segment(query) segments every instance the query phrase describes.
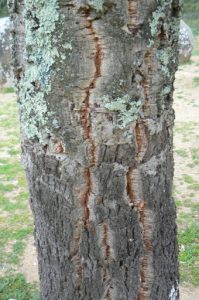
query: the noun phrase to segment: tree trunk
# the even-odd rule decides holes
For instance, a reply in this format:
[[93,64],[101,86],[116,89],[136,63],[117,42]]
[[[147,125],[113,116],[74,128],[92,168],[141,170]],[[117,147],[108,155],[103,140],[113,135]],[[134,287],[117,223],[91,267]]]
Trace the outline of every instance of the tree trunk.
[[26,171],[31,198],[30,202],[35,222],[35,237],[38,255],[42,300],[89,300],[93,299],[132,300],[179,300],[178,285],[178,247],[176,237],[176,216],[175,205],[172,197],[173,155],[172,147],[174,114],[172,107],[174,74],[177,66],[177,54],[180,0],[86,0],[82,1],[56,0],[17,0],[8,2],[13,23],[13,61],[18,89],[21,128],[22,150],[22,158]]

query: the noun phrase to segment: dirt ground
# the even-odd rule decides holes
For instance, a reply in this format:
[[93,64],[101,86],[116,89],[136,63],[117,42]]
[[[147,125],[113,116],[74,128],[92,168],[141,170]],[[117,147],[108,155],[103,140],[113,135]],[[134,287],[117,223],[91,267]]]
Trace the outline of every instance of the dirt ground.
[[38,266],[37,259],[36,250],[34,244],[34,239],[35,238],[31,237],[27,240],[26,246],[22,260],[22,263],[20,267],[19,268],[19,272],[23,273],[25,275],[27,282],[31,283],[32,282],[39,282],[38,270]]

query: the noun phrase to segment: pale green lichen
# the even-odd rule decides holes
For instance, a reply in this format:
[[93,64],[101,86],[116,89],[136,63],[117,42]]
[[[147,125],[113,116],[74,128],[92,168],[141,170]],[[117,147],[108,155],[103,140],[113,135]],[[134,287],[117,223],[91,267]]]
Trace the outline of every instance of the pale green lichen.
[[73,49],[71,42],[68,42],[64,44],[63,47],[64,49],[71,50]]
[[151,33],[152,37],[155,37],[157,34],[161,25],[167,26],[166,22],[164,22],[166,17],[166,12],[167,8],[171,5],[172,1],[173,0],[160,0],[159,2],[159,6],[157,8],[152,14],[152,18],[149,25],[150,25]]
[[163,97],[167,95],[171,92],[171,86],[165,86],[161,92],[161,96]]
[[[72,50],[73,49],[72,44],[71,42],[68,42],[62,45],[63,50],[64,49],[67,50],[68,54],[69,56]],[[65,53],[60,53],[60,56],[62,60],[65,60],[66,58],[66,51],[63,52]]]
[[163,8],[158,8],[154,13],[153,11],[152,17],[152,21],[150,23],[151,34],[154,38],[157,35],[159,26],[160,20],[165,18],[165,14],[162,9]]
[[51,90],[51,84],[50,80],[52,73],[52,66],[59,55],[57,48],[52,44],[52,35],[55,29],[56,23],[59,19],[58,6],[57,0],[35,0],[34,2],[31,0],[25,0],[25,8],[24,12],[25,28],[26,65],[25,73],[19,84],[19,98],[22,126],[27,137],[30,138],[41,138],[40,129],[45,126],[49,117],[53,113],[48,111],[46,100],[46,96]]
[[87,2],[89,6],[93,8],[95,10],[97,11],[95,12],[101,12],[103,10],[103,6],[104,2],[103,0],[88,0]]
[[55,129],[61,128],[60,127],[60,125],[57,119],[53,119],[52,124]]
[[169,47],[162,49],[158,49],[156,55],[156,56],[160,63],[161,67],[161,69],[162,73],[168,76],[170,75],[169,66],[170,63],[171,65],[171,62],[175,63],[175,58],[173,50],[171,47]]
[[131,123],[136,121],[139,116],[140,110],[142,105],[142,101],[141,100],[133,101],[129,95],[125,94],[124,96],[116,98],[117,99],[112,99],[107,95],[105,95],[102,99],[104,103],[104,107],[108,110],[110,111],[117,112],[118,114],[118,118],[117,127],[121,129],[123,129]]

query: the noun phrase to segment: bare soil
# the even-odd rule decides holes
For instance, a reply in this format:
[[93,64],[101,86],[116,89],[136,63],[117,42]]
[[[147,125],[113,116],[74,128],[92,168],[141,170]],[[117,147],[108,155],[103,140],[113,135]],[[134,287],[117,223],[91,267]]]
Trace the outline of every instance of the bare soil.
[[23,273],[25,275],[27,282],[31,283],[32,282],[39,282],[38,269],[38,265],[36,251],[34,243],[34,239],[35,238],[31,237],[27,240],[26,246],[22,260],[22,263],[20,267],[19,266],[19,271]]

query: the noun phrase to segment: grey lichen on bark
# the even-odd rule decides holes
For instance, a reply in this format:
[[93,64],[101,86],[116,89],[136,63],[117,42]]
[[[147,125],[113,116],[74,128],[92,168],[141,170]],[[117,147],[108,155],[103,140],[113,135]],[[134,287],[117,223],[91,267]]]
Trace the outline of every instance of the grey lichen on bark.
[[42,138],[41,130],[46,124],[49,119],[47,118],[53,114],[48,109],[45,97],[51,92],[51,85],[52,67],[56,58],[60,56],[53,40],[53,34],[56,27],[56,23],[59,19],[58,4],[56,0],[44,1],[33,1],[26,0],[23,15],[24,13],[25,29],[25,43],[26,67],[22,78],[19,83],[19,93],[21,116],[21,121],[22,127],[27,138]]
[[15,73],[17,79],[22,132],[22,156],[26,171],[31,197],[30,201],[35,221],[35,238],[37,246],[41,284],[41,298],[47,300],[111,299],[118,300],[159,300],[178,299],[178,265],[177,260],[178,248],[176,238],[175,207],[172,195],[173,162],[172,147],[174,113],[172,108],[174,75],[177,67],[177,42],[180,7],[179,1],[132,0],[92,1],[25,0],[18,1],[11,18],[18,29],[13,32],[13,48]]
[[102,97],[102,101],[104,102],[104,106],[108,111],[117,112],[119,117],[118,119],[118,123],[116,126],[121,129],[126,128],[127,125],[131,124],[137,120],[139,116],[139,112],[142,105],[142,101],[138,99],[137,101],[131,99],[131,97],[127,94],[123,96],[112,100],[111,100],[108,95]]

